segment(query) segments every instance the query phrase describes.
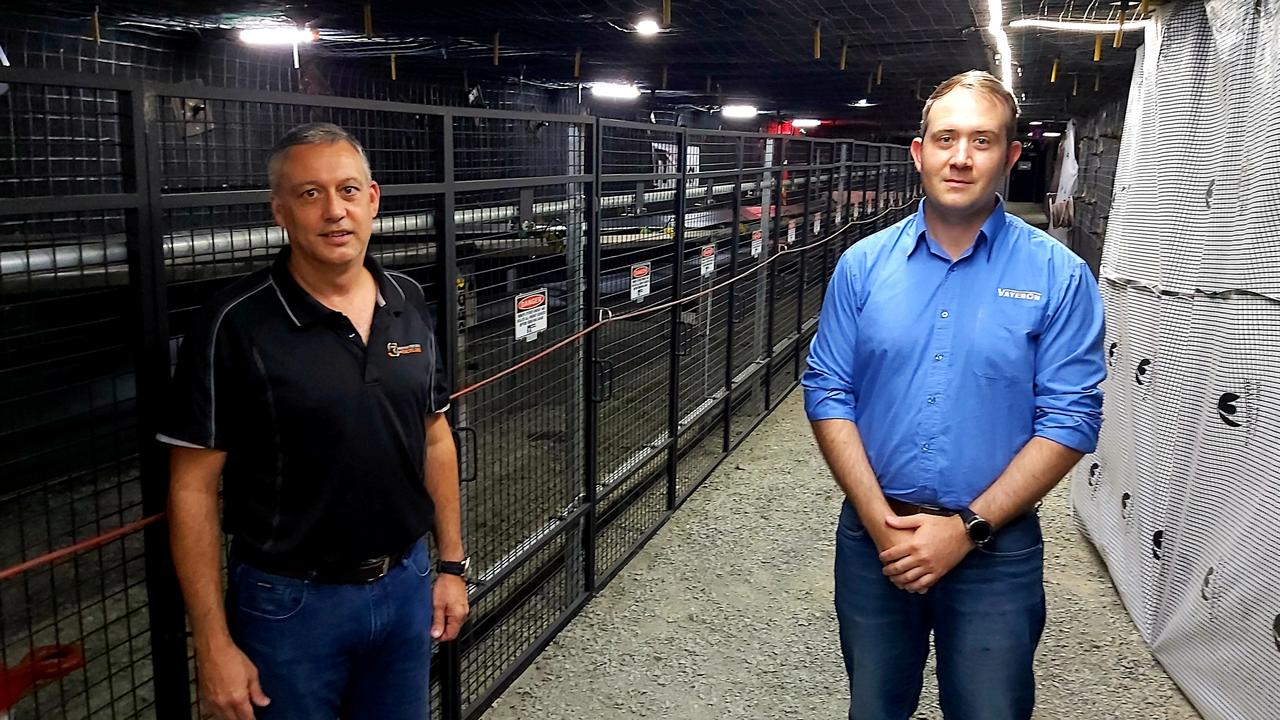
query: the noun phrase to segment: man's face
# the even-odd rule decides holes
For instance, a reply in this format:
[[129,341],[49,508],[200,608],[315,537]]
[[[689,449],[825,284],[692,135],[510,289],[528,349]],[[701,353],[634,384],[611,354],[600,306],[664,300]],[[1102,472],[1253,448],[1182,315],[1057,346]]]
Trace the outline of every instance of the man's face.
[[372,221],[379,209],[380,189],[369,177],[358,151],[346,141],[293,146],[285,151],[280,160],[276,186],[273,190],[271,204],[276,223],[287,231],[292,250],[319,265],[341,266],[362,263],[372,230]]
[[1005,136],[1008,110],[996,99],[965,88],[958,88],[937,99],[932,107],[927,121],[926,136],[912,141],[912,154],[926,194],[930,202],[952,215],[963,216],[986,213],[1004,177],[1020,155],[1021,146]]

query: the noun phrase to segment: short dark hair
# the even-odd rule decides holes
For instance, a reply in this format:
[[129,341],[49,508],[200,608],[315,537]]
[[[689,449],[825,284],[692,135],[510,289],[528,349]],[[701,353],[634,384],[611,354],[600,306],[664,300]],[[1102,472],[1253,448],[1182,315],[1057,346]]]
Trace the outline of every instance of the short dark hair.
[[343,142],[349,143],[359,154],[365,169],[367,178],[372,179],[371,170],[367,156],[360,142],[346,130],[332,123],[318,122],[300,125],[292,129],[279,139],[271,149],[267,165],[269,185],[274,192],[276,188],[282,156],[289,148],[300,145],[321,144]]

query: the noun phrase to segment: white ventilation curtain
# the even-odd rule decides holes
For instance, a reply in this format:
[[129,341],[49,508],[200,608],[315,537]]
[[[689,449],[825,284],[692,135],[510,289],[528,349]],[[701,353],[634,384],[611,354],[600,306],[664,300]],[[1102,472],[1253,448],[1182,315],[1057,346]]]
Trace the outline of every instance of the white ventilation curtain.
[[1162,7],[1138,54],[1118,162],[1114,202],[1101,263],[1101,284],[1107,315],[1104,427],[1097,452],[1083,460],[1072,475],[1072,497],[1078,523],[1102,554],[1131,616],[1161,663],[1208,720],[1275,720],[1280,717],[1280,0],[1187,1]]

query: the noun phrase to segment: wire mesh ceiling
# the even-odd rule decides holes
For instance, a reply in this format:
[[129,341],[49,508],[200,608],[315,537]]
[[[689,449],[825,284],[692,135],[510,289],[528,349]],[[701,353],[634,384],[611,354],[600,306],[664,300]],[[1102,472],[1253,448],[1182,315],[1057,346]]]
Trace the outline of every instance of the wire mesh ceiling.
[[[491,0],[480,3],[373,2],[369,7],[349,0],[315,0],[304,5],[254,0],[160,3],[155,0],[110,0],[99,5],[100,23],[175,32],[199,31],[203,37],[228,37],[234,28],[265,22],[307,23],[321,34],[308,53],[368,58],[396,53],[400,62],[507,76],[567,88],[581,82],[618,81],[639,84],[657,103],[708,108],[733,102],[748,102],[769,113],[842,119],[901,132],[914,127],[923,99],[940,80],[966,69],[995,67],[985,0],[669,0],[670,18],[663,18],[664,0]],[[1127,33],[1119,50],[1107,34],[1096,62],[1094,34],[1025,28],[1008,28],[1017,71],[1013,80],[1027,119],[1054,120],[1080,113],[1126,88],[1141,33]],[[1117,20],[1122,3],[1102,2],[1003,0],[1004,22],[1027,18]],[[30,0],[16,0],[18,10],[84,17],[92,16],[95,3],[73,0],[54,10]],[[660,34],[644,37],[635,31],[636,22],[646,17],[664,25]],[[1126,17],[1132,23],[1140,3],[1127,2]],[[870,107],[850,107],[863,98]]]

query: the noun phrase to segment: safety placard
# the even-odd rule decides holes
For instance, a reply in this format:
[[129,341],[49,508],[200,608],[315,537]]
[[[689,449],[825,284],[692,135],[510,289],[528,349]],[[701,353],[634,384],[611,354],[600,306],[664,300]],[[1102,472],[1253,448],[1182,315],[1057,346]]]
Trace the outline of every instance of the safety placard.
[[700,253],[700,273],[703,278],[711,275],[715,272],[716,254],[716,246],[713,244],[702,246]]
[[643,262],[645,263],[633,264],[630,269],[630,299],[633,301],[640,301],[650,293],[651,275],[651,262]]
[[822,222],[822,213],[818,212],[820,213],[815,213],[813,223],[813,233],[816,235],[821,232]]
[[752,232],[751,241],[751,255],[753,258],[757,258],[761,255],[763,243],[762,234],[761,230],[757,230]]
[[517,295],[515,299],[515,336],[517,340],[533,341],[539,333],[547,329],[547,308],[548,296],[546,288],[541,288],[533,291]]
[[843,218],[843,207],[838,205],[835,210],[834,223],[837,228],[841,225]]
[[797,234],[796,221],[793,219],[788,222],[787,241],[788,245],[794,245],[796,242]]

